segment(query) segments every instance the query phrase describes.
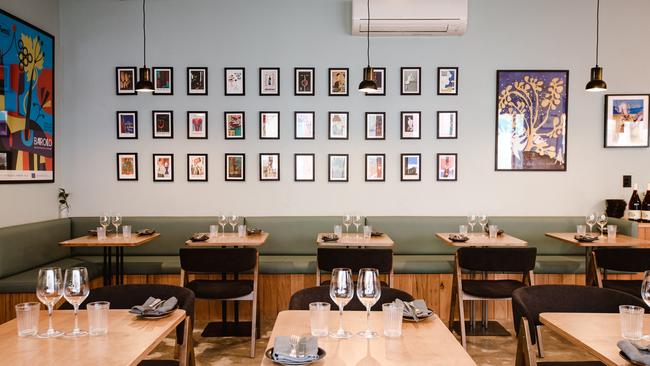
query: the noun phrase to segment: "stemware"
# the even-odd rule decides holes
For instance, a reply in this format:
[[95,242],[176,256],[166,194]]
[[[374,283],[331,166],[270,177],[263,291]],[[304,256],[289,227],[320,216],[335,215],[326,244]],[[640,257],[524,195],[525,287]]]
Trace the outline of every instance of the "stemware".
[[354,295],[354,285],[351,274],[351,270],[347,268],[335,268],[332,272],[332,276],[330,284],[330,297],[337,305],[339,309],[339,327],[337,331],[330,334],[331,337],[341,339],[350,338],[353,334],[349,331],[344,330],[343,325],[343,312],[344,306],[350,302]]
[[66,269],[64,277],[63,294],[64,298],[74,307],[74,328],[70,333],[66,333],[66,336],[70,336],[74,337],[87,335],[87,332],[79,329],[78,322],[78,312],[80,304],[88,297],[90,290],[87,269],[83,267],[73,267],[75,268]]
[[593,226],[596,222],[596,215],[592,213],[593,214],[588,214],[585,221],[586,223],[589,227],[589,233],[592,233],[592,228]]
[[218,223],[222,228],[222,236],[225,236],[225,226],[228,222],[228,219],[226,215],[220,215],[222,214],[218,215]]
[[366,308],[366,330],[358,332],[358,335],[364,338],[374,338],[378,336],[378,333],[370,329],[370,312],[371,308],[379,299],[381,295],[381,287],[379,279],[379,274],[377,269],[367,268],[362,268],[359,272],[357,283],[356,293],[360,301]]
[[54,329],[52,325],[53,306],[59,301],[63,295],[62,274],[60,268],[56,267],[39,269],[36,293],[39,300],[47,306],[48,312],[48,327],[47,331],[38,335],[41,338],[50,338],[62,336],[63,332]]
[[355,225],[356,231],[356,236],[358,239],[359,235],[359,227],[361,224],[362,220],[362,216],[360,215],[354,215],[353,218],[353,224]]
[[604,228],[607,224],[608,220],[607,214],[603,212],[602,212],[598,214],[596,218],[596,223],[599,225],[601,234],[604,234]]
[[469,225],[471,228],[471,234],[475,233],[474,232],[474,226],[477,222],[477,215],[475,214],[471,214],[467,216],[467,220]]
[[478,221],[482,229],[482,232],[485,232],[485,228],[488,223],[488,216],[484,214],[480,214],[479,216],[478,214]]
[[110,222],[110,215],[107,213],[103,213],[99,218],[100,227],[101,225],[104,229],[105,232],[107,230],[105,229],[109,226]]
[[343,218],[343,225],[345,226],[346,230],[346,234],[350,233],[349,232],[349,226],[352,224],[353,220],[351,215],[344,215]]
[[235,228],[238,222],[238,217],[236,214],[232,214],[228,216],[228,222],[232,227],[233,232],[235,232]]
[[116,231],[116,236],[119,234],[119,230],[118,229],[122,222],[122,218],[121,214],[117,213],[112,217],[112,223],[114,227],[115,225]]

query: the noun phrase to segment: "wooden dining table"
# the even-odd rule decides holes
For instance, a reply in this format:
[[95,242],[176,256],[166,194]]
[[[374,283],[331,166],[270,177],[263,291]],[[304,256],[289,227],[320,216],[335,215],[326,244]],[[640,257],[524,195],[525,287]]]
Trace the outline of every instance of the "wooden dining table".
[[217,234],[204,241],[198,241],[186,240],[185,245],[189,247],[259,247],[265,244],[269,236],[269,232],[262,232],[258,234],[248,235],[243,237],[239,237],[238,233],[225,233]]
[[[314,364],[323,366],[368,365],[381,365],[385,366],[396,365],[428,365],[467,366],[476,364],[454,336],[436,315],[418,323],[410,322],[402,322],[402,337],[390,338],[382,336],[372,339],[365,339],[357,336],[347,339],[336,339],[329,337],[318,337],[318,346],[326,352],[326,356],[320,361]],[[309,311],[281,311],[277,317],[267,349],[271,348],[277,336],[304,335],[310,333],[310,322]],[[343,311],[343,327],[355,334],[366,329],[366,316],[364,311]],[[382,312],[371,312],[370,319],[370,327],[379,333],[383,333]],[[331,311],[329,317],[329,330],[335,330],[338,326],[338,311]],[[264,356],[261,365],[266,366],[276,365],[272,361]]]
[[451,246],[458,247],[525,247],[529,244],[523,240],[507,234],[503,233],[495,238],[490,238],[488,234],[484,233],[472,233],[468,234],[469,240],[461,242],[452,241],[449,236],[456,233],[436,233],[435,236],[446,244]]
[[387,234],[383,233],[382,235],[372,236],[367,239],[363,237],[363,234],[349,233],[344,233],[340,235],[338,240],[334,241],[327,241],[323,240],[323,236],[329,235],[333,235],[333,233],[318,233],[316,241],[318,247],[343,248],[348,248],[352,247],[361,248],[370,248],[374,247],[379,248],[390,248],[394,247],[394,241]]
[[[125,310],[109,310],[108,319],[109,327],[107,335],[97,336],[69,337],[65,336],[54,338],[18,337],[16,319],[0,325],[0,365],[29,366],[33,365],[46,366],[50,365],[101,366],[124,366],[137,365],[170,333],[186,318],[185,311],[177,309],[170,316],[154,320],[141,319]],[[53,325],[56,330],[71,331],[74,319],[73,310],[55,310],[53,316]],[[88,329],[87,315],[86,310],[79,310],[79,325],[81,329]],[[41,311],[39,322],[39,331],[47,330],[47,311]]]

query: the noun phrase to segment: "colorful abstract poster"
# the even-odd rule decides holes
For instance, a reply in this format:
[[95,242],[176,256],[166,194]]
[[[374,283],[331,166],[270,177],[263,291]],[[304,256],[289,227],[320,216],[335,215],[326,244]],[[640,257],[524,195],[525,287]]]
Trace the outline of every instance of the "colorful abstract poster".
[[0,10],[0,154],[5,162],[0,170],[0,183],[54,182],[54,104],[54,36],[10,14]]

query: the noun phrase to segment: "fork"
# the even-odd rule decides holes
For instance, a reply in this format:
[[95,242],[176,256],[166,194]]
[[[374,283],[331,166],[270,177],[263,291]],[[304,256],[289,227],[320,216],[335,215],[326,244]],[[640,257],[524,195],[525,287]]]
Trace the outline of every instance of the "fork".
[[297,346],[300,340],[300,337],[297,335],[291,335],[290,340],[291,351],[290,356],[296,358],[297,356]]

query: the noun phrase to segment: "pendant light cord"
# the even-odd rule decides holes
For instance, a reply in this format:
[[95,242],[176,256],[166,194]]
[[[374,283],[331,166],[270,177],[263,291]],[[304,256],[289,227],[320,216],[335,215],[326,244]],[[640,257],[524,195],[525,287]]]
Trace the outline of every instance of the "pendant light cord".
[[143,0],[143,10],[142,8],[143,14],[143,40],[144,46],[143,44],[144,58],[144,65],[146,68],[146,7],[145,9],[146,0]]
[[367,3],[367,66],[370,67],[370,0],[368,0]]
[[597,0],[597,14],[596,21],[597,25],[596,42],[596,66],[598,66],[599,54],[599,20],[600,0]]

